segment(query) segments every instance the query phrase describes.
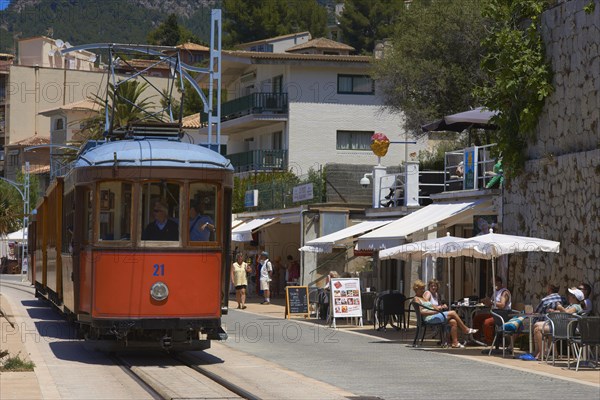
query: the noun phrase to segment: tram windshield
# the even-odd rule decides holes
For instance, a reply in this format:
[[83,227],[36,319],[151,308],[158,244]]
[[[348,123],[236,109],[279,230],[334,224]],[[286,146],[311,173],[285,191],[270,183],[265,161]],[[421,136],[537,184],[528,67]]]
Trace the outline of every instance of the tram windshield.
[[115,181],[109,182],[101,182],[99,186],[99,208],[98,229],[100,241],[122,241],[131,239],[132,191],[132,184]]
[[192,183],[190,186],[189,211],[189,240],[192,242],[197,242],[216,241],[217,221],[217,189],[215,185],[206,183]]
[[144,183],[141,187],[141,203],[142,229],[141,239],[144,241],[179,241],[180,233],[180,184],[163,182],[156,182]]

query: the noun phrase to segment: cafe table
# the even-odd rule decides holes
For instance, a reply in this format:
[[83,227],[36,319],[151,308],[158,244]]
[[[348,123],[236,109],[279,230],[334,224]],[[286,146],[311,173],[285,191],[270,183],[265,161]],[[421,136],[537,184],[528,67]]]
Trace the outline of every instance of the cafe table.
[[[472,327],[473,321],[473,317],[478,313],[485,311],[489,311],[489,307],[481,303],[471,304],[460,303],[452,304],[452,309],[456,311],[460,315],[464,322],[467,327]],[[467,340],[471,343],[475,343],[482,346],[486,346],[486,343],[476,340],[473,336],[473,334],[468,334]]]

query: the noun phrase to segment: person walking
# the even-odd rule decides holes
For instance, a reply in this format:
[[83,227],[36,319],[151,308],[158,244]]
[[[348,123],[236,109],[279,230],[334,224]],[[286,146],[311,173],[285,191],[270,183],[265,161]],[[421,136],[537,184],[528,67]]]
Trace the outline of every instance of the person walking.
[[273,269],[271,262],[269,260],[269,255],[267,251],[262,251],[260,258],[260,277],[259,275],[260,283],[260,288],[263,292],[264,300],[261,304],[270,304],[270,283],[272,279]]
[[247,308],[245,304],[246,300],[246,289],[248,284],[247,279],[247,273],[251,272],[251,267],[243,261],[243,255],[239,252],[236,257],[236,262],[233,263],[231,269],[231,281],[233,282],[236,292],[236,299],[238,303],[238,309],[245,309]]

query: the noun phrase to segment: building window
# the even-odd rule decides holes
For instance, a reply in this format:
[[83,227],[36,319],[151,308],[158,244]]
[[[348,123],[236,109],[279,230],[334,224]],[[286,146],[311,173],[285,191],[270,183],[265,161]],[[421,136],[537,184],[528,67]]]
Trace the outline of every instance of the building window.
[[367,75],[338,75],[338,94],[374,94],[374,81]]
[[250,49],[250,51],[261,52],[268,52],[272,53],[273,51],[273,45],[271,44],[259,44],[261,45],[252,46]]
[[374,131],[343,131],[339,130],[341,131],[337,131],[336,150],[371,150],[370,147],[371,136],[374,134]]
[[64,120],[63,118],[59,118],[55,120],[55,123],[54,130],[63,130],[64,128]]

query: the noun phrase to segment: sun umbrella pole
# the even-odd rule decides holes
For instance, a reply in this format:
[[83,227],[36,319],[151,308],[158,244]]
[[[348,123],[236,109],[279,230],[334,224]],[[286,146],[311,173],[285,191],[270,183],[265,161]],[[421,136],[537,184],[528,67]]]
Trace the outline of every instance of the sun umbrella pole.
[[495,257],[492,257],[491,262],[492,260],[492,307],[493,309],[496,308],[495,293]]

